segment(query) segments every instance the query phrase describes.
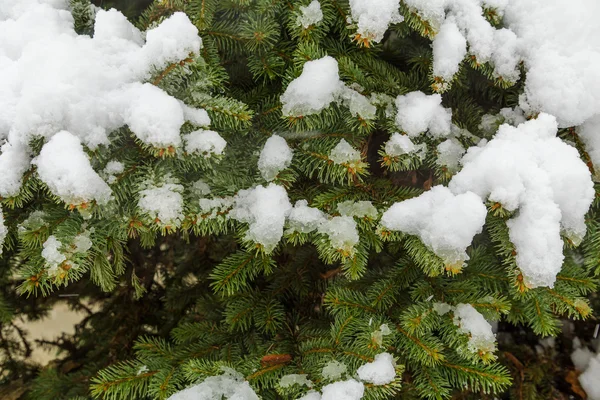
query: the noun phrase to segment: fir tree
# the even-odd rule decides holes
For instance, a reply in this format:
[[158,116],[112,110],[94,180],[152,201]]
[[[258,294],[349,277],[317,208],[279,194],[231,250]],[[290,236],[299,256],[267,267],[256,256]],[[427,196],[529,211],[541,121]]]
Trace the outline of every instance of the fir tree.
[[[573,172],[547,172],[555,188],[569,190],[582,201],[550,200],[542,194],[517,205],[460,188],[477,177],[459,178],[483,166],[470,151],[473,168],[458,162],[468,148],[479,145],[491,158],[498,125],[505,123],[506,136],[529,129],[542,132],[536,145],[544,146],[555,121],[541,109],[522,110],[528,70],[519,58],[512,69],[500,70],[500,54],[482,62],[475,43],[449,19],[438,22],[412,1],[380,1],[378,7],[394,4],[393,12],[376,15],[374,26],[360,19],[359,1],[189,0],[155,0],[135,22],[135,30],[114,14],[102,13],[85,0],[70,0],[75,32],[84,37],[119,35],[119,40],[146,44],[137,60],[117,52],[127,67],[149,69],[142,79],[126,82],[113,92],[123,96],[123,124],[106,123],[102,135],[83,123],[82,134],[66,132],[70,122],[50,133],[26,132],[27,164],[15,192],[0,179],[5,236],[0,273],[0,342],[4,381],[26,387],[32,399],[163,399],[215,375],[234,381],[233,368],[262,399],[296,399],[339,381],[354,379],[364,390],[364,399],[421,398],[493,398],[505,393],[515,399],[549,394],[543,378],[522,375],[523,364],[498,350],[489,322],[524,327],[537,338],[559,334],[561,319],[585,320],[593,314],[588,296],[595,292],[600,268],[599,186],[592,187],[593,161],[584,131],[561,115],[557,137],[563,142],[548,144]],[[73,335],[45,345],[58,347],[64,356],[43,370],[27,361],[32,345],[14,322],[19,315],[40,317],[65,293],[78,293],[68,303],[89,313]],[[530,210],[545,212],[573,216],[573,221],[555,220],[560,271],[532,275],[525,262],[528,248],[517,234],[516,221]],[[393,356],[393,378],[371,382],[361,367],[377,361],[381,352]],[[478,8],[490,29],[503,28],[501,3]],[[166,109],[183,115],[170,137],[171,121],[157,119]],[[440,59],[439,45],[459,48],[456,62]],[[283,383],[288,376],[303,375],[312,385]],[[19,149],[10,134],[2,156]],[[189,45],[168,54],[170,39]],[[338,377],[324,372],[331,365],[344,365]],[[574,226],[585,211],[585,236]],[[439,209],[450,204],[458,205],[445,214]]]

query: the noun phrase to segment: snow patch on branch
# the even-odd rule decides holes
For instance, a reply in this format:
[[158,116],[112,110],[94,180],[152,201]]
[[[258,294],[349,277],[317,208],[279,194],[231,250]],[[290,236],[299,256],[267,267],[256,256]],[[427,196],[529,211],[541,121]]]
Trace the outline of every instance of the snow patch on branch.
[[480,351],[487,352],[494,352],[496,348],[495,339],[495,335],[489,322],[471,305],[462,303],[453,308],[454,314],[453,323],[459,327],[459,332],[469,335],[469,350],[475,353]]
[[150,217],[155,222],[163,226],[179,227],[184,217],[183,210],[183,193],[184,189],[182,185],[170,182],[166,179],[167,182],[157,185],[151,184],[145,189],[140,192],[140,197],[138,203],[138,207]]
[[435,186],[430,190],[415,198],[396,203],[389,208],[383,215],[381,219],[381,224],[384,228],[418,236],[424,244],[449,265],[461,264],[469,258],[465,250],[471,243],[474,236],[482,231],[487,213],[486,209],[479,196],[471,192],[455,195],[447,188],[443,186]]
[[37,172],[40,178],[48,187],[53,194],[61,198],[65,203],[77,205],[94,201],[100,204],[108,203],[112,193],[110,188],[92,168],[79,139],[68,131],[61,131],[56,134],[43,146],[39,155],[31,163],[37,166]]
[[297,19],[297,25],[301,26],[306,29],[313,25],[317,25],[319,23],[323,20],[323,13],[319,1],[314,0],[307,6],[299,6],[300,12]]
[[168,400],[196,400],[200,399],[205,400],[259,400],[258,396],[241,374],[230,368],[222,367],[225,373],[219,376],[214,376],[206,378],[203,382],[178,392],[169,397]]
[[375,42],[381,42],[387,29],[390,24],[403,22],[404,18],[399,12],[399,0],[350,0],[351,18],[357,25],[357,34],[364,39]]
[[258,162],[258,167],[263,178],[268,181],[274,180],[281,171],[289,167],[292,161],[293,153],[291,149],[287,144],[286,140],[280,136],[276,135],[272,135],[266,142],[260,154]]
[[499,203],[509,211],[519,211],[508,221],[510,240],[515,244],[517,266],[521,269],[527,284],[532,287],[545,286],[552,287],[563,261],[561,232],[575,244],[580,243],[587,231],[584,218],[595,196],[590,171],[580,158],[577,150],[556,136],[558,126],[555,117],[542,113],[536,119],[521,124],[517,127],[502,125],[494,138],[482,147],[472,147],[462,159],[463,169],[451,180],[449,187],[455,194],[473,192],[482,198]]
[[190,154],[199,154],[207,158],[214,154],[215,155],[222,155],[227,143],[216,131],[200,129],[184,135],[185,147],[185,151]]
[[[202,43],[196,28],[184,13],[175,13],[144,35],[119,12],[98,10],[95,18],[94,37],[76,34],[73,28],[73,20],[65,1],[30,0],[25,2],[9,2],[0,7],[0,89],[0,140],[7,140],[0,155],[0,166],[5,173],[0,180],[0,196],[15,196],[20,189],[22,176],[30,166],[29,141],[42,135],[49,143],[58,132],[67,131],[91,149],[110,144],[109,133],[127,124],[140,141],[157,147],[180,146],[180,129],[186,119],[203,126],[210,122],[207,112],[188,107],[159,88],[144,82],[155,72],[189,57],[200,50]],[[42,175],[55,174],[38,165],[38,172]]]
[[242,190],[238,192],[234,199],[234,208],[230,211],[229,216],[233,219],[249,224],[249,228],[247,233],[246,238],[264,246],[266,252],[272,251],[276,246],[283,235],[283,230],[286,218],[290,214],[292,207],[284,187],[271,183],[267,186],[258,186],[252,189]]
[[427,95],[420,91],[415,91],[407,94],[398,96],[396,99],[397,114],[395,119],[396,125],[410,137],[414,137],[426,132],[433,138],[439,138],[447,136],[451,133],[451,122],[452,112],[441,105],[442,99],[440,94]]
[[328,55],[320,59],[309,61],[304,64],[301,75],[290,83],[280,99],[283,105],[282,110],[284,116],[304,116],[318,113],[335,102],[347,106],[353,116],[357,115],[363,119],[369,120],[375,118],[376,107],[363,95],[354,89],[347,86],[340,80],[338,62]]
[[374,361],[363,365],[356,371],[361,380],[376,385],[385,385],[391,383],[396,376],[395,365],[395,361],[392,355],[384,352],[376,355]]

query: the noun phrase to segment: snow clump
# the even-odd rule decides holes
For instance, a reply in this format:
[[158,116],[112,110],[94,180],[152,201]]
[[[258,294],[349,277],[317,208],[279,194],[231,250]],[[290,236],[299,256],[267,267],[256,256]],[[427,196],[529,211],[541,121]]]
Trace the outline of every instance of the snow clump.
[[304,385],[308,387],[312,387],[313,383],[308,379],[306,374],[289,374],[283,376],[280,381],[279,384],[282,388],[286,388],[295,385],[299,385],[303,386]]
[[347,366],[343,363],[335,360],[331,360],[326,364],[322,370],[322,375],[324,379],[331,380],[337,380],[341,378],[343,374],[347,373]]
[[201,383],[178,392],[169,397],[168,400],[259,400],[258,396],[241,374],[230,368],[222,367],[225,373],[223,375],[208,377]]
[[386,155],[394,157],[401,156],[405,154],[415,154],[421,159],[424,157],[426,150],[425,144],[414,144],[408,135],[403,135],[397,132],[394,132],[384,146],[384,150]]
[[217,132],[210,130],[199,129],[184,136],[185,144],[185,152],[192,154],[200,154],[207,158],[214,154],[215,155],[222,155],[227,143]]
[[262,244],[267,252],[273,251],[283,235],[283,230],[286,218],[290,214],[292,207],[285,189],[281,186],[271,183],[267,186],[257,186],[252,189],[242,190],[238,192],[234,199],[234,206],[229,214],[230,218],[249,224],[249,228],[247,233],[246,238],[255,242]]
[[[82,145],[94,150],[99,146],[110,144],[109,133],[127,124],[138,140],[150,145],[162,147],[181,145],[180,129],[186,119],[206,125],[211,122],[206,112],[186,106],[156,86],[146,83],[153,73],[199,52],[202,44],[197,29],[184,13],[176,12],[144,35],[118,11],[98,10],[95,17],[94,36],[78,35],[73,28],[73,20],[66,1],[31,0],[24,2],[7,2],[0,10],[0,91],[0,140],[5,141],[0,153],[0,167],[4,172],[0,180],[0,195],[6,197],[15,196],[19,192],[23,175],[31,166],[31,139],[42,136],[46,141],[44,155],[37,159],[37,172],[55,194],[70,203],[94,200],[101,203],[108,199],[110,192],[84,160]],[[83,188],[70,172],[59,182],[57,176],[74,169],[88,185]],[[74,151],[74,156],[59,161],[62,145]],[[53,171],[56,166],[61,172]]]
[[319,233],[326,235],[330,242],[331,247],[342,251],[345,253],[349,254],[353,253],[354,247],[359,241],[359,236],[356,223],[353,217],[349,216],[336,216],[322,223],[319,227]]
[[317,208],[309,207],[307,200],[298,200],[291,211],[288,218],[288,224],[290,232],[310,233],[318,229],[321,225],[327,221],[326,214]]
[[454,313],[453,323],[459,327],[459,332],[469,335],[469,348],[472,352],[476,353],[480,351],[487,352],[494,352],[496,348],[495,339],[495,335],[489,322],[471,305],[460,303],[453,309]]
[[31,163],[37,166],[37,172],[40,178],[48,187],[53,194],[61,198],[65,203],[77,205],[94,201],[100,204],[106,204],[111,197],[112,191],[106,183],[92,168],[89,160],[83,149],[79,138],[66,131],[57,132],[43,147],[39,155]]
[[600,372],[600,352],[596,354],[587,348],[582,346],[581,341],[576,337],[573,341],[574,352],[570,355],[574,365],[581,373],[578,378],[582,388],[584,389],[590,400],[600,400]]
[[292,160],[293,154],[285,139],[277,135],[272,135],[266,142],[260,154],[258,162],[258,167],[263,178],[268,181],[272,181],[279,173],[281,171],[289,167]]
[[557,122],[553,116],[542,113],[535,119],[521,124],[517,127],[502,125],[493,139],[483,146],[470,148],[462,159],[463,167],[448,184],[454,194],[474,192],[482,198],[501,204],[508,211],[519,211],[508,222],[510,240],[515,245],[517,265],[523,274],[526,284],[532,287],[546,286],[552,287],[563,262],[561,231],[574,244],[579,244],[586,233],[585,216],[594,198],[594,191],[590,171],[580,158],[577,150],[557,137]]
[[357,33],[361,38],[369,41],[378,42],[382,40],[387,29],[390,24],[403,22],[404,18],[399,12],[399,0],[350,0],[351,15],[352,19],[357,25]]
[[363,365],[356,371],[361,380],[376,385],[385,385],[391,383],[394,379],[396,375],[395,366],[395,361],[392,355],[384,352],[376,355],[374,361]]
[[364,394],[364,384],[353,379],[349,379],[349,380],[332,383],[322,388],[322,395],[321,400],[360,400]]
[[352,147],[345,139],[341,139],[339,143],[330,151],[329,155],[329,159],[338,164],[355,164],[361,162],[361,156],[360,152]]
[[345,85],[339,78],[339,69],[337,61],[329,55],[320,59],[309,61],[304,64],[301,75],[290,83],[280,99],[283,105],[282,112],[284,116],[304,116],[318,113],[335,102],[344,105],[349,108],[352,115],[357,115],[364,119],[371,119],[375,117],[376,108],[366,97],[355,90]]
[[352,217],[365,218],[376,219],[378,216],[378,212],[377,210],[370,201],[359,201],[355,202],[350,200],[338,203],[337,208],[339,212],[342,216],[348,216]]
[[158,185],[151,184],[145,189],[140,191],[140,197],[138,201],[138,207],[148,215],[153,220],[163,226],[179,227],[184,218],[183,209],[183,186],[179,184],[166,182]]
[[430,190],[415,198],[393,204],[383,215],[381,219],[381,225],[387,229],[418,236],[425,245],[449,265],[461,264],[469,258],[465,250],[471,243],[474,236],[482,231],[487,213],[486,209],[479,196],[471,192],[455,195],[445,186],[435,186]]
[[323,20],[323,13],[319,1],[314,0],[307,6],[299,6],[300,14],[297,19],[297,25],[301,26],[305,29],[309,28],[312,25],[316,25]]
[[451,122],[452,112],[441,105],[442,99],[440,94],[427,95],[420,91],[414,91],[404,95],[397,96],[395,103],[398,111],[395,119],[396,125],[410,137],[414,137],[426,132],[433,138],[439,138],[447,136],[451,133]]

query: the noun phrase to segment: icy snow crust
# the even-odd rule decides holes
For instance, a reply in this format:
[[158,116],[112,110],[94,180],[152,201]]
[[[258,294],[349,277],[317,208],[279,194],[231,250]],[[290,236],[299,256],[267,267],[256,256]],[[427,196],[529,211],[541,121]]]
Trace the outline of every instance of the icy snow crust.
[[[31,157],[28,143],[31,138],[42,136],[48,141],[38,162],[38,172],[46,175],[43,179],[59,197],[103,201],[107,199],[107,190],[100,183],[83,155],[79,142],[91,149],[110,143],[109,133],[127,124],[140,141],[158,147],[181,146],[180,129],[186,119],[197,125],[208,125],[210,121],[205,111],[190,108],[153,85],[145,82],[153,71],[162,69],[171,63],[180,61],[199,51],[201,43],[197,30],[184,13],[176,13],[156,27],[146,32],[145,38],[122,14],[114,10],[97,12],[95,20],[95,33],[93,38],[75,33],[71,13],[67,10],[68,2],[63,0],[28,0],[4,3],[0,6],[0,97],[0,140],[5,140],[0,157],[0,168],[6,172],[0,179],[0,195],[6,197],[15,196],[20,189],[22,175],[30,167]],[[70,168],[77,171],[86,170],[86,177],[70,175],[57,182],[51,159],[58,160],[57,150],[70,134],[69,146],[83,156],[70,161]],[[88,191],[80,190],[78,181],[90,177],[93,183]]]

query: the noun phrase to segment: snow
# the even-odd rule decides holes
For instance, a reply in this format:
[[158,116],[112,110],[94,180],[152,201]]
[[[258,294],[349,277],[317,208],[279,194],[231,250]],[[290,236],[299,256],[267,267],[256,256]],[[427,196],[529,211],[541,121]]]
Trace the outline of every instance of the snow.
[[48,187],[53,194],[61,198],[65,203],[77,205],[94,201],[101,205],[108,202],[112,193],[109,187],[92,168],[78,137],[66,131],[57,132],[43,147],[39,155],[31,163],[37,166],[37,172],[40,178]]
[[214,154],[215,155],[222,155],[227,143],[216,131],[200,129],[184,135],[185,147],[185,151],[190,154],[200,154],[207,158]]
[[[180,129],[184,122],[184,114],[180,103],[161,89],[149,83],[131,85],[126,95],[130,104],[123,116],[125,121],[138,139],[145,143],[161,148],[165,148],[170,146],[179,147],[181,143]],[[161,109],[161,113],[156,111]]]
[[364,394],[364,384],[353,379],[349,379],[349,380],[332,383],[323,387],[321,400],[360,400]]
[[313,391],[309,391],[307,394],[296,400],[321,400],[321,396],[319,392]]
[[375,385],[385,385],[391,383],[394,379],[396,375],[395,366],[395,361],[392,355],[384,352],[376,355],[374,361],[363,365],[357,369],[357,373],[360,379],[363,381],[371,383]]
[[1,149],[2,153],[0,155],[0,171],[3,171],[0,175],[0,196],[5,197],[12,197],[18,195],[21,187],[21,182],[23,174],[29,169],[31,161],[28,148],[20,143],[13,144],[11,143],[5,143]]
[[[434,73],[447,79],[464,53],[464,46],[459,34],[468,42],[468,53],[476,57],[478,63],[491,62],[494,67],[494,75],[510,82],[518,81],[520,75],[518,65],[523,61],[527,75],[525,82],[525,94],[521,100],[521,107],[531,114],[543,112],[555,115],[561,127],[580,125],[598,113],[600,106],[600,70],[594,66],[600,64],[600,26],[596,22],[596,16],[600,11],[600,3],[594,0],[574,0],[566,7],[562,0],[526,0],[491,1],[471,0],[405,0],[406,5],[416,12],[432,26],[434,41]],[[504,28],[495,29],[484,19],[482,6],[496,7],[503,18]],[[564,21],[578,21],[565,27]],[[439,41],[448,45],[435,45]]]
[[459,69],[459,66],[465,57],[467,52],[467,44],[466,40],[459,30],[453,19],[447,19],[434,39],[432,44],[433,52],[433,72],[434,76],[443,78],[446,81],[451,81]]
[[451,172],[456,172],[459,168],[459,164],[460,160],[466,151],[459,141],[454,138],[450,138],[442,142],[436,147],[438,154],[436,162],[440,165],[446,167]]
[[416,153],[422,159],[426,150],[426,146],[423,144],[414,144],[408,135],[403,135],[395,131],[391,136],[389,140],[385,143],[384,148],[385,154],[393,157],[400,156],[406,154]]
[[141,46],[145,43],[141,32],[132,25],[122,13],[114,9],[107,10],[109,11],[99,10],[94,17],[95,21],[94,38],[99,41],[110,41],[119,39],[126,41],[131,41]]
[[519,211],[508,223],[510,238],[516,249],[516,261],[528,285],[532,287],[545,286],[552,287],[563,261],[561,232],[575,244],[581,242],[586,231],[584,217],[594,199],[594,190],[590,172],[575,148],[556,137],[557,123],[555,117],[542,113],[535,119],[521,124],[517,127],[502,125],[493,139],[481,147],[472,147],[462,159],[463,169],[454,176],[449,185],[454,194],[473,192],[482,198],[499,203],[509,211]]
[[342,216],[346,216],[364,218],[376,219],[378,216],[378,212],[377,210],[370,201],[359,201],[355,202],[350,200],[338,203],[337,208],[339,212]]
[[42,228],[48,226],[48,222],[46,222],[44,218],[47,215],[44,211],[37,210],[30,213],[29,215],[22,223],[18,225],[18,232],[21,233],[27,231],[36,231]]
[[380,42],[383,38],[388,26],[393,23],[401,23],[404,19],[399,12],[399,0],[350,0],[351,17],[354,22],[356,22],[358,27],[357,32],[362,38],[375,42]]
[[584,144],[587,152],[596,170],[600,173],[600,113],[584,122],[585,123],[578,127],[577,132]]
[[301,75],[290,83],[280,99],[283,105],[282,112],[284,116],[301,116],[315,114],[326,108],[332,103],[342,104],[348,107],[353,116],[359,116],[363,119],[374,119],[376,112],[376,107],[363,95],[354,89],[345,85],[339,78],[339,69],[337,61],[328,55],[320,59],[309,61],[304,64]]
[[216,218],[219,212],[222,212],[234,206],[234,197],[224,197],[222,198],[215,198],[211,199],[205,198],[201,198],[199,201],[200,214],[201,214],[203,218],[210,219]]
[[374,342],[380,346],[384,345],[383,344],[383,340],[384,336],[388,336],[392,333],[390,329],[387,324],[382,324],[379,329],[373,332],[372,331],[371,337],[373,341]]
[[[517,1],[511,0],[504,9],[504,22],[522,41],[527,77],[525,83],[526,102],[534,111],[542,111],[556,116],[561,127],[579,125],[596,114],[600,108],[600,70],[596,67],[600,62],[600,26],[597,22],[596,17],[600,11],[600,3],[594,0],[576,0],[569,2],[568,7],[560,0],[539,0]],[[577,23],[565,27],[564,21],[577,21]]]
[[600,353],[593,358],[589,360],[589,364],[586,370],[579,377],[579,381],[582,387],[585,391],[587,395],[589,400],[600,400]]
[[183,212],[183,186],[179,184],[166,182],[159,185],[150,184],[148,188],[140,191],[140,197],[138,203],[138,207],[150,217],[154,221],[164,226],[179,227],[184,217]]
[[338,102],[340,102],[347,107],[352,115],[361,117],[362,119],[371,120],[375,118],[377,109],[368,98],[357,91],[345,86],[338,92]]
[[311,387],[313,386],[313,383],[308,379],[306,374],[289,374],[283,376],[280,381],[279,384],[282,388],[286,388],[291,386],[296,385]]
[[110,160],[106,165],[103,171],[104,176],[109,184],[114,184],[117,180],[117,175],[123,173],[124,169],[124,164],[116,160]]
[[54,235],[50,235],[47,239],[43,244],[43,249],[41,254],[45,261],[45,265],[48,270],[48,274],[52,276],[57,274],[59,266],[66,260],[66,256],[60,251],[62,244]]
[[427,95],[420,91],[415,91],[407,94],[398,96],[395,101],[398,112],[395,119],[396,125],[410,137],[414,137],[427,131],[431,137],[435,138],[444,137],[451,133],[451,120],[452,112],[441,105],[442,98],[440,94]]
[[312,25],[316,25],[323,20],[323,13],[319,1],[314,0],[307,6],[299,6],[300,14],[297,19],[297,25],[301,26],[305,29],[309,28]]
[[284,116],[297,115],[308,115],[317,113],[331,104],[335,99],[338,92],[344,86],[339,77],[338,64],[336,60],[328,55],[323,58],[306,62],[303,67],[301,75],[290,83],[281,97],[281,101],[283,105],[282,111]]
[[210,125],[211,121],[209,116],[206,110],[202,109],[194,108],[186,105],[182,102],[180,102],[183,112],[185,120],[199,127],[206,127]]
[[334,163],[339,164],[346,164],[357,163],[361,161],[361,156],[360,152],[352,147],[345,139],[341,139],[338,143],[330,152],[329,157]]
[[191,190],[193,194],[199,197],[202,197],[210,194],[211,192],[210,186],[203,180],[199,179],[192,184]]
[[576,369],[582,373],[578,378],[582,388],[585,390],[590,400],[600,400],[600,353],[596,354],[583,345],[578,337],[573,338],[573,346],[574,350],[571,355],[571,359]]
[[326,235],[330,242],[331,246],[335,249],[341,250],[347,253],[352,253],[355,245],[359,242],[359,236],[356,223],[353,217],[347,216],[336,216],[322,223],[319,227],[319,233]]
[[592,358],[596,355],[590,350],[586,347],[583,347],[579,338],[575,337],[573,340],[573,344],[574,350],[571,355],[571,359],[576,369],[580,371],[585,371],[589,365]]
[[291,211],[288,218],[288,225],[291,232],[309,233],[318,229],[320,225],[327,221],[326,216],[323,212],[316,208],[309,207],[307,200],[298,200]]
[[438,302],[432,304],[432,306],[434,311],[435,311],[440,315],[444,315],[453,310],[452,306],[446,303]]
[[15,196],[20,188],[22,175],[29,169],[30,157],[29,141],[39,135],[51,142],[53,136],[63,131],[69,132],[92,150],[109,143],[109,133],[126,124],[143,143],[160,147],[177,146],[181,143],[179,130],[186,118],[205,125],[209,120],[205,111],[191,109],[158,88],[144,82],[155,72],[198,52],[201,47],[201,40],[195,27],[184,13],[175,13],[144,34],[138,30],[117,11],[98,10],[95,18],[94,37],[76,34],[73,29],[73,20],[64,1],[31,0],[23,2],[6,2],[0,9],[0,83],[0,139],[7,139],[0,156],[0,167],[7,172],[0,179],[0,196]]
[[347,366],[343,363],[335,360],[331,360],[326,364],[322,370],[322,375],[324,379],[329,380],[337,380],[341,378],[343,374],[347,373]]
[[482,231],[487,213],[486,209],[480,197],[471,192],[455,195],[447,188],[443,186],[435,186],[430,190],[415,198],[396,203],[389,208],[382,216],[381,223],[384,228],[418,236],[424,244],[447,263],[451,265],[460,264],[469,258],[465,250],[471,243],[474,236]]
[[197,29],[191,22],[186,14],[182,12],[176,12],[163,21],[156,27],[146,32],[146,44],[142,48],[142,57],[148,63],[159,69],[161,69],[172,63],[186,59],[192,53],[197,53],[201,47],[202,43]]
[[474,352],[484,351],[485,352],[492,352],[496,350],[495,337],[492,327],[478,311],[471,304],[464,304],[460,303],[454,309],[454,324],[459,327],[459,332],[469,335],[469,349]]
[[263,245],[266,252],[272,251],[276,246],[283,235],[283,230],[286,218],[290,214],[292,207],[285,189],[281,186],[271,183],[267,186],[257,186],[252,189],[242,190],[238,192],[234,199],[234,208],[230,211],[229,216],[233,219],[249,224],[249,228],[247,233],[246,238],[255,242]]
[[89,237],[89,232],[83,232],[85,233],[78,234],[74,239],[72,243],[74,247],[74,252],[77,253],[86,253],[92,246],[92,242],[90,238]]
[[285,139],[277,135],[272,135],[266,142],[260,154],[258,162],[258,167],[263,178],[268,181],[274,180],[279,173],[281,171],[289,167],[292,160],[293,154]]
[[169,397],[168,400],[259,400],[259,398],[247,381],[245,381],[243,376],[235,371],[229,368],[222,367],[225,372],[224,375],[208,377],[203,382],[176,393]]
[[2,254],[4,241],[7,235],[8,231],[8,230],[4,222],[4,217],[1,207],[0,209],[0,255]]

